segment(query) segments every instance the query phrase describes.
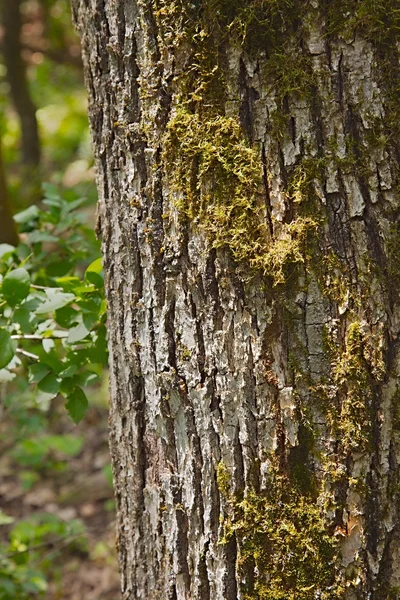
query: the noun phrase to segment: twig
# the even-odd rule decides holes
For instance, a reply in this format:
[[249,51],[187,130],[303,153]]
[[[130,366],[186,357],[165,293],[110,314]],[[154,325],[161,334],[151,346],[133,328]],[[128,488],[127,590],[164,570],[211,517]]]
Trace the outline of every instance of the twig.
[[56,340],[61,339],[68,336],[68,332],[60,331],[63,335],[59,336],[47,336],[43,337],[37,334],[33,334],[13,335],[12,334],[11,339],[18,340],[38,340],[42,341],[46,339],[51,339]]
[[63,288],[59,287],[51,287],[51,288],[34,284],[30,284],[30,288],[31,287],[35,289],[42,290],[47,291],[45,290],[51,289],[57,291],[63,291]]
[[39,356],[24,350],[20,348],[18,348],[17,347],[16,352],[25,356],[29,358],[31,358],[35,360],[39,360]]

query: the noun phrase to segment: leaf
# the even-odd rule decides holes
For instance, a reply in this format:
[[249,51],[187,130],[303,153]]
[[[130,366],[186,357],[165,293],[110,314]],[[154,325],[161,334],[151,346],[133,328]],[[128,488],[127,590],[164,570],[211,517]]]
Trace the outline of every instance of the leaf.
[[95,260],[87,267],[85,275],[86,273],[93,272],[99,274],[101,273],[103,269],[102,262],[102,258],[100,257]]
[[30,365],[28,370],[29,374],[29,381],[30,383],[39,382],[50,373],[50,370],[47,365],[46,365],[42,363],[37,363]]
[[70,260],[72,259],[66,260],[59,260],[59,255],[57,260],[52,264],[49,264],[47,268],[47,274],[51,277],[56,277],[54,278],[60,277],[65,275],[72,269],[76,268],[76,261]]
[[81,284],[81,280],[77,277],[73,276],[65,276],[63,277],[59,277],[56,279],[56,283],[66,291],[72,292],[77,287]]
[[99,379],[98,375],[94,372],[92,371],[84,370],[74,377],[75,382],[80,386],[85,387],[91,385],[99,380]]
[[59,309],[71,303],[75,299],[75,295],[73,294],[61,292],[52,288],[46,288],[46,294],[48,299],[44,302],[35,310],[35,314],[39,315]]
[[75,375],[78,370],[78,366],[75,364],[70,364],[67,368],[59,373],[59,376],[62,378],[70,378]]
[[23,303],[21,307],[25,310],[32,312],[36,312],[35,311],[42,303],[41,299],[36,297],[28,297]]
[[55,318],[56,322],[62,327],[68,329],[72,328],[73,325],[77,324],[79,315],[78,311],[69,306],[60,309],[56,311]]
[[81,322],[74,327],[70,329],[67,341],[70,344],[72,344],[82,340],[88,336],[92,330],[94,325],[97,321],[97,315],[92,313],[84,314],[80,320]]
[[35,205],[32,205],[25,210],[18,213],[13,217],[16,222],[20,224],[24,224],[34,219],[38,218],[40,212],[39,208]]
[[39,230],[35,230],[30,233],[28,237],[29,244],[33,244],[41,242],[50,242],[48,243],[55,242],[55,243],[59,242],[59,238],[46,232],[43,232]]
[[58,377],[54,373],[50,373],[38,382],[38,389],[46,393],[47,394],[51,394],[55,397],[58,393],[60,388],[60,381]]
[[84,205],[88,203],[88,199],[86,197],[82,197],[72,201],[69,201],[68,205],[65,210],[67,211],[65,212],[71,212]]
[[91,330],[87,328],[84,323],[82,323],[70,329],[67,341],[70,344],[72,344],[82,340],[89,335],[90,331]]
[[42,351],[44,350],[39,350],[38,353],[40,357],[40,362],[44,364],[49,366],[51,370],[58,374],[65,369],[65,363],[61,362],[56,352],[52,351],[48,352]]
[[104,283],[103,277],[101,276],[102,268],[102,259],[98,258],[90,264],[86,270],[85,275],[85,279],[90,283],[94,284],[98,288],[103,287]]
[[9,244],[5,243],[1,244],[0,245],[0,257],[1,259],[7,255],[7,254],[11,254],[15,249],[15,247]]
[[11,339],[10,333],[4,328],[0,328],[0,369],[6,367],[10,362],[15,354]]
[[21,307],[19,307],[14,311],[13,316],[13,323],[19,325],[22,333],[30,334],[32,327],[32,322],[35,318],[31,311],[26,308],[26,303],[23,303]]
[[86,279],[90,284],[94,285],[97,289],[101,289],[104,285],[104,281],[102,276],[94,272],[90,272],[85,275]]
[[42,345],[45,352],[48,353],[55,347],[55,343],[53,339],[47,339],[45,337],[42,341]]
[[67,402],[65,406],[68,413],[71,418],[76,424],[80,422],[84,416],[87,410],[88,406],[88,401],[86,396],[81,387],[76,387],[69,393],[68,397]]
[[48,203],[47,200],[52,200],[56,202],[57,206],[60,206],[63,202],[58,189],[56,185],[49,183],[43,183],[42,186],[45,198],[44,203]]
[[90,362],[104,364],[102,365],[107,366],[108,360],[108,350],[107,346],[106,329],[104,325],[97,331],[97,338],[92,346],[88,348],[87,352],[87,356]]
[[30,277],[28,271],[23,268],[18,268],[8,273],[4,278],[2,284],[2,292],[5,299],[10,306],[15,306],[24,300],[29,295],[30,287]]

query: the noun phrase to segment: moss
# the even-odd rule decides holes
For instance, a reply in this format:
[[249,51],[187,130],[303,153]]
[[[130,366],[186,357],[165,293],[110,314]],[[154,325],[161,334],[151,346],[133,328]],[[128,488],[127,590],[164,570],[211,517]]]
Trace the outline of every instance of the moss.
[[314,451],[314,439],[312,429],[303,422],[300,422],[298,430],[298,445],[290,448],[288,455],[288,469],[290,474],[290,478],[293,484],[301,494],[307,494],[316,495],[317,491],[317,483],[315,475],[310,467],[310,459]]
[[335,355],[333,360],[332,379],[337,395],[341,401],[339,408],[332,406],[329,415],[335,436],[341,440],[341,447],[345,454],[351,450],[360,451],[366,451],[371,442],[372,428],[372,407],[377,383],[383,380],[384,374],[384,364],[382,356],[382,340],[365,332],[360,322],[355,321],[348,326],[343,352],[339,352],[334,343],[331,346],[331,351]]
[[390,44],[397,35],[400,29],[400,13],[398,0],[342,0],[341,2],[333,3],[328,0],[324,1],[327,18],[327,31],[329,35],[333,35],[340,34],[352,40],[356,34],[375,44]]
[[388,264],[388,274],[391,285],[393,281],[397,281],[400,277],[400,226],[398,223],[394,223],[391,227],[389,233],[386,246],[387,250]]
[[223,461],[220,461],[217,465],[216,473],[217,481],[217,485],[220,492],[224,497],[228,497],[230,490],[230,486],[231,478],[229,470]]
[[[274,284],[284,283],[295,265],[304,262],[304,253],[309,233],[317,231],[318,223],[310,217],[299,216],[290,223],[283,223],[278,234],[273,240],[268,228],[262,198],[262,167],[259,152],[245,140],[239,122],[231,117],[217,115],[207,120],[183,107],[179,107],[168,125],[165,141],[164,161],[167,167],[170,189],[179,197],[178,206],[191,222],[198,225],[206,234],[215,248],[229,247],[236,262],[248,264],[253,271],[271,277]],[[304,176],[301,172],[299,183],[293,177],[292,188],[298,202],[304,183]]]
[[267,489],[261,494],[249,489],[243,498],[230,497],[230,514],[225,517],[224,524],[225,534],[224,543],[235,537],[239,545],[238,569],[244,573],[251,569],[255,568],[257,575],[254,586],[249,584],[243,595],[246,600],[309,600],[316,597],[328,600],[343,598],[344,588],[336,567],[338,551],[338,542],[323,516],[323,509],[316,501],[316,496],[303,494],[284,476],[273,470]]
[[[314,80],[311,58],[290,48],[290,43],[300,35],[301,17],[306,9],[293,0],[209,0],[202,2],[157,0],[155,14],[161,39],[168,44],[192,53],[187,67],[177,75],[177,87],[180,91],[176,98],[173,116],[168,125],[164,142],[164,162],[171,190],[182,199],[177,204],[187,218],[202,229],[215,248],[228,247],[237,263],[244,263],[255,272],[271,277],[275,285],[283,283],[292,275],[296,266],[305,261],[305,248],[309,232],[315,234],[318,228],[316,220],[308,213],[301,212],[277,230],[272,238],[265,207],[264,173],[261,158],[261,149],[250,145],[238,121],[225,115],[226,85],[224,78],[225,53],[228,45],[240,44],[250,55],[262,52],[265,75],[273,82],[279,115],[287,97],[311,94]],[[304,173],[299,177],[297,172],[293,178],[293,186],[287,193],[297,203]],[[276,137],[280,137],[280,124],[277,128]],[[299,189],[294,189],[298,178]]]

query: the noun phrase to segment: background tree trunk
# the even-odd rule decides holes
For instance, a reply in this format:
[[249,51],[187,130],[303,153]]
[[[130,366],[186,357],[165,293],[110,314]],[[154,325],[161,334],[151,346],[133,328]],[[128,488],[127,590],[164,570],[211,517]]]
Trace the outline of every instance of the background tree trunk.
[[212,600],[217,599],[396,599],[400,588],[399,415],[399,164],[398,1],[365,0],[255,1],[73,0],[74,18],[81,32],[100,197],[99,220],[107,284],[111,381],[111,445],[118,513],[118,540],[124,599]]
[[31,169],[39,166],[40,156],[40,147],[38,129],[36,117],[36,109],[31,98],[27,78],[26,67],[21,54],[22,49],[21,42],[21,0],[2,0],[1,6],[2,20],[4,28],[4,37],[3,50],[5,63],[7,70],[7,78],[10,85],[11,96],[21,124],[22,144],[22,159],[24,164]]
[[0,139],[0,243],[8,243],[17,246],[18,244],[18,236],[16,230],[16,228],[9,205],[7,187],[2,154],[1,137]]

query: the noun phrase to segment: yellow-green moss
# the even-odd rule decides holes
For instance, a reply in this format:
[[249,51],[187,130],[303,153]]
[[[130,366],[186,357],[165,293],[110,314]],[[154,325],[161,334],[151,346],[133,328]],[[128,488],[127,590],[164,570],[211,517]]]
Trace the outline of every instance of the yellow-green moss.
[[[276,235],[273,239],[267,225],[266,210],[263,202],[261,154],[245,140],[239,122],[233,118],[219,115],[207,119],[180,106],[168,125],[165,141],[164,161],[167,167],[170,188],[178,198],[178,207],[191,221],[204,231],[215,248],[226,247],[230,249],[235,260],[239,263],[246,263],[252,270],[271,277],[274,284],[283,283],[291,272],[290,267],[303,262],[308,233],[317,231],[318,223],[310,217],[299,216],[290,223],[281,224]],[[298,171],[299,183],[293,178],[294,201],[299,201],[302,188],[305,184],[304,172]]]
[[228,497],[230,490],[230,486],[231,478],[229,470],[223,461],[220,461],[217,465],[216,473],[217,481],[217,485],[220,492],[224,497]]
[[392,283],[399,280],[400,276],[400,227],[398,223],[394,223],[391,227],[389,233],[387,241],[388,272],[388,274],[391,286]]
[[384,44],[391,43],[400,30],[400,12],[398,0],[342,0],[333,4],[330,0],[325,0],[327,20],[327,32],[330,36],[339,34],[352,39],[354,35],[358,35],[368,40],[374,44]]
[[244,591],[244,599],[249,600],[309,600],[316,597],[326,600],[343,598],[344,587],[337,569],[338,542],[324,517],[323,508],[316,501],[316,496],[303,494],[284,476],[273,472],[267,489],[261,494],[249,489],[243,498],[237,498],[232,495],[230,499],[230,511],[224,519],[224,544],[235,536],[239,549],[237,566],[240,572],[246,573],[249,567],[256,570],[257,576],[253,588]]
[[333,360],[332,381],[340,400],[340,408],[332,406],[329,414],[331,422],[336,434],[341,439],[341,447],[345,453],[350,450],[365,451],[371,442],[372,422],[372,406],[376,383],[383,380],[384,374],[384,364],[382,356],[382,341],[378,336],[366,335],[359,321],[355,321],[348,326],[344,350],[340,352],[332,343],[331,350],[335,356]]

